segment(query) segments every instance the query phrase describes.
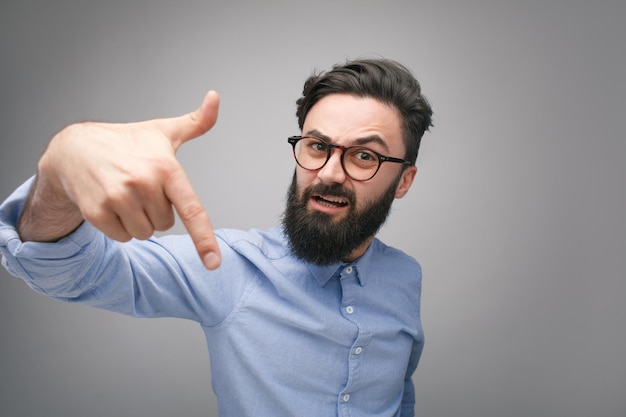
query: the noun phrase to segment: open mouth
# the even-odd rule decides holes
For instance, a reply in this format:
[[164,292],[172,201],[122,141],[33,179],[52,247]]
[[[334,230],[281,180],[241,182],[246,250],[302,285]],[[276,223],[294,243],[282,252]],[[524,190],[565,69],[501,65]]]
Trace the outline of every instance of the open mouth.
[[340,208],[348,206],[349,203],[347,199],[341,197],[329,195],[315,195],[311,197],[318,203],[324,206],[334,208]]

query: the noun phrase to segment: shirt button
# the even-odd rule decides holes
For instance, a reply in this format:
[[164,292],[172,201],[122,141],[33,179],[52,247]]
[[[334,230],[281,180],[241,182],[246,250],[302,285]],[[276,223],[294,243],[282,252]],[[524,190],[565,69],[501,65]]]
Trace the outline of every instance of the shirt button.
[[342,401],[344,402],[348,402],[350,399],[350,394],[344,394],[342,397]]
[[354,308],[351,306],[347,306],[345,310],[348,314],[353,314],[354,312]]
[[345,269],[346,274],[350,274],[354,271],[353,270],[352,266],[350,266]]
[[354,352],[356,355],[360,355],[362,353],[363,349],[362,347],[357,347],[354,351]]

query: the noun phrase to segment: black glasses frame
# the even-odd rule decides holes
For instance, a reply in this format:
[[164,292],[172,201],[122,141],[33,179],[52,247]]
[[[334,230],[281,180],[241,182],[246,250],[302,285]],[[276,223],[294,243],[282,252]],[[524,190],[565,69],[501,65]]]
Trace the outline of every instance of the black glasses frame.
[[[304,169],[311,171],[316,171],[323,168],[329,160],[332,154],[332,150],[336,148],[342,151],[340,158],[342,168],[347,176],[356,181],[367,181],[373,178],[379,170],[382,163],[387,162],[400,163],[409,166],[413,165],[410,161],[381,154],[368,147],[359,145],[351,146],[343,146],[329,143],[322,139],[314,136],[292,136],[287,139],[292,146],[294,158],[297,164]],[[355,178],[345,169],[344,158],[346,151],[356,148],[365,149],[378,157],[378,165],[376,169],[370,177],[365,179],[359,179]],[[296,153],[296,144],[301,140],[307,138],[314,139],[323,143],[328,147],[326,148],[327,156],[325,162],[318,168],[314,169],[308,168],[302,165],[298,160]]]

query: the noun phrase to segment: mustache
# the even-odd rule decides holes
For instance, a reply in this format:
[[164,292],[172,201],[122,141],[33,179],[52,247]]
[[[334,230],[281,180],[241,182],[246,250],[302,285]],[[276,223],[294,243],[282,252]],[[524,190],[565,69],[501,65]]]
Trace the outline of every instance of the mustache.
[[344,198],[348,200],[352,207],[355,203],[355,195],[353,191],[345,188],[339,184],[326,184],[321,183],[312,185],[304,189],[303,194],[304,200],[308,200],[310,198],[314,195],[331,195]]

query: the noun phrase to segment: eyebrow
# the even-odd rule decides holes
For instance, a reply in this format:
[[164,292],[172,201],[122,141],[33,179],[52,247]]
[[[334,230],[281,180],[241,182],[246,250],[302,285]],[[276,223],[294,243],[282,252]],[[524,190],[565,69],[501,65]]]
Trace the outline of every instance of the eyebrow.
[[[358,138],[354,141],[354,145],[363,146],[372,143],[378,144],[383,147],[385,152],[389,152],[389,148],[386,142],[380,136],[376,135],[364,137],[362,138]],[[307,132],[304,136],[313,136],[319,139],[321,139],[329,143],[333,143],[333,140],[328,136],[314,129]]]

